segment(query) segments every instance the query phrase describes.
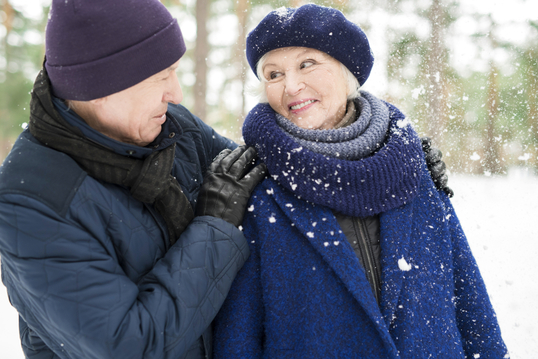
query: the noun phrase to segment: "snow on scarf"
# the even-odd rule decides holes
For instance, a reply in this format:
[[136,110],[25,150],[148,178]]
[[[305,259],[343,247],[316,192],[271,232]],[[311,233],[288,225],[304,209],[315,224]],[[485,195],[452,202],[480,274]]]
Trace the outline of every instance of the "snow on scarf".
[[[336,131],[349,132],[349,126],[336,130],[306,130],[307,136],[301,131],[286,132],[280,125],[275,112],[268,103],[256,105],[247,115],[243,127],[243,136],[246,144],[255,147],[261,160],[267,165],[270,174],[281,185],[307,201],[325,206],[350,216],[363,217],[374,215],[400,206],[408,202],[416,196],[420,179],[420,166],[422,155],[421,142],[411,125],[396,107],[388,103],[384,103],[388,110],[389,121],[386,141],[378,151],[367,157],[356,160],[345,159],[336,147],[342,147],[342,143],[352,146],[365,146],[369,142],[363,135],[371,132],[370,127],[380,122],[376,119],[366,118],[360,115],[358,121],[368,121],[362,132],[356,133],[355,137],[333,142]],[[364,96],[364,91],[363,96],[371,107],[377,108],[371,95]],[[360,148],[349,153],[364,153],[366,149]],[[370,116],[382,113],[382,111],[370,111]],[[312,148],[317,151],[323,146],[322,153],[313,152]],[[311,137],[312,133],[320,133],[317,137]],[[332,136],[327,137],[328,132],[333,132]],[[371,153],[374,149],[366,151]]]

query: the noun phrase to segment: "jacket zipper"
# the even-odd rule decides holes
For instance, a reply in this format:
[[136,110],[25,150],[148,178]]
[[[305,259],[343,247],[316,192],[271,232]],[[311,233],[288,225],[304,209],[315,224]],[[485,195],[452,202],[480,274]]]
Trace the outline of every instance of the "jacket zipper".
[[377,272],[375,265],[374,254],[372,250],[371,246],[367,237],[367,232],[364,228],[364,221],[359,218],[354,218],[357,219],[353,221],[355,229],[359,234],[358,243],[360,250],[360,252],[363,258],[363,263],[366,274],[369,278],[377,303],[381,302],[380,301],[379,295],[380,289],[380,279]]

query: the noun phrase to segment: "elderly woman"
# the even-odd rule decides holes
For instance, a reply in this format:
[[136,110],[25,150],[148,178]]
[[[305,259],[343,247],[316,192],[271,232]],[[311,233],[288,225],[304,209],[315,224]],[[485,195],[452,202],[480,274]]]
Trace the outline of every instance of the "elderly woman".
[[508,358],[508,354],[483,281],[448,196],[435,188],[426,166],[420,140],[410,124],[396,107],[358,89],[368,78],[373,62],[368,40],[360,28],[349,21],[337,10],[310,4],[296,9],[280,9],[269,13],[249,35],[247,41],[247,59],[265,88],[267,103],[258,104],[246,118],[243,130],[244,141],[255,148],[271,174],[254,192],[243,225],[251,250],[251,256],[235,280],[230,293],[215,322],[214,358]]

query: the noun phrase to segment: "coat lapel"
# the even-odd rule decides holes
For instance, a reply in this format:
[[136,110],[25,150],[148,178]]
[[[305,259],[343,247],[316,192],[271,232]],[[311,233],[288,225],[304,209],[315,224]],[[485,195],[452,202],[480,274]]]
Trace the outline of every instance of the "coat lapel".
[[413,217],[413,204],[409,204],[384,212],[380,217],[380,228],[381,236],[380,240],[381,248],[382,286],[380,308],[387,326],[390,326],[394,316],[405,276],[407,272],[413,269],[413,265],[409,255],[410,238],[412,229]]
[[297,198],[275,183],[271,187],[272,194],[277,204],[295,226],[310,243],[343,283],[364,310],[377,329],[387,346],[394,348],[394,344],[374,296],[370,285],[359,261],[333,215],[331,210],[325,207],[312,204]]

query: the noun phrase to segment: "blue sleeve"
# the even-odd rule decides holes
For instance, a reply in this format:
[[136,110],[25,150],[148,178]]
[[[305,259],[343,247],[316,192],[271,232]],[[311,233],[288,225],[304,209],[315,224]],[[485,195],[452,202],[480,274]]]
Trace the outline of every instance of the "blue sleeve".
[[438,191],[447,209],[449,225],[453,244],[453,253],[452,257],[454,270],[455,302],[457,322],[467,359],[474,359],[476,354],[486,358],[507,358],[507,349],[502,338],[496,315],[489,299],[486,287],[459,221],[447,195],[443,191]]
[[211,127],[202,121],[197,117],[193,115],[196,125],[200,128],[202,136],[203,145],[207,152],[207,157],[211,162],[221,151],[225,149],[229,149],[233,150],[238,146],[235,142],[219,134]]
[[[2,279],[8,290],[11,302],[19,312],[22,318],[50,349],[63,358],[123,359],[150,358],[178,359],[182,357],[191,345],[211,323],[225,298],[234,277],[248,256],[249,250],[243,235],[238,229],[222,220],[211,217],[196,217],[179,239],[162,258],[155,258],[155,263],[135,282],[128,277],[120,265],[122,250],[136,250],[114,248],[108,233],[99,237],[95,233],[109,230],[113,219],[121,214],[88,205],[86,201],[77,203],[87,216],[97,217],[109,226],[106,230],[88,226],[88,222],[77,222],[71,216],[62,217],[41,202],[18,194],[4,194],[0,200],[0,254],[2,258]],[[121,230],[130,231],[127,222]]]
[[264,330],[263,326],[264,314],[260,265],[260,252],[259,248],[261,244],[258,238],[255,220],[253,216],[247,214],[243,223],[245,234],[249,243],[251,254],[235,279],[228,295],[214,323],[214,330],[213,353],[214,359],[249,359],[262,358],[262,350]]

